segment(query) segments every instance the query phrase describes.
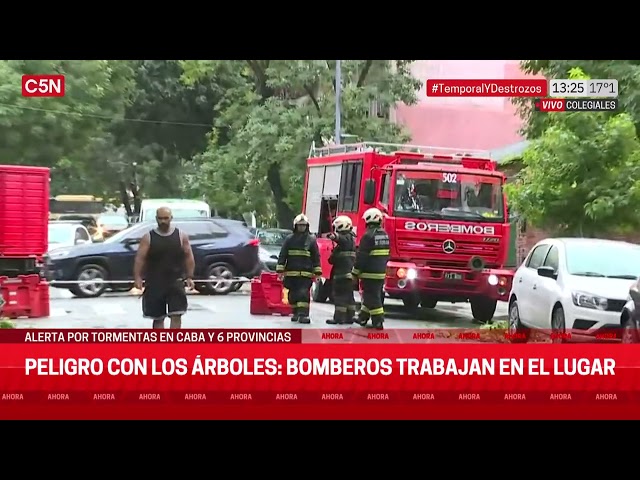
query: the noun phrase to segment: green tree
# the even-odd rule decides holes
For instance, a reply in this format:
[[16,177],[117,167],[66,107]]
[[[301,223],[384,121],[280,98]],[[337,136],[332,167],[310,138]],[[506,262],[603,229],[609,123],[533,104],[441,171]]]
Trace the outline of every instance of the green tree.
[[[320,145],[333,136],[335,103],[335,60],[308,61],[247,60],[243,61],[182,61],[185,82],[189,84],[206,79],[213,83],[226,86],[223,97],[216,107],[217,114],[207,150],[195,158],[199,174],[190,176],[192,191],[206,195],[215,207],[236,213],[252,209],[265,217],[275,216],[281,225],[289,225],[301,205],[305,162],[312,142]],[[375,100],[381,110],[390,109],[397,101],[413,104],[421,82],[411,77],[409,70],[410,61],[369,61],[342,61],[343,90],[342,103],[344,132],[363,138],[386,142],[401,142],[408,139],[400,128],[386,119],[369,115],[371,105]]]
[[[108,176],[95,174],[107,170],[89,159],[87,152],[96,138],[100,138],[113,119],[122,118],[132,86],[132,70],[129,62],[100,60],[83,61],[39,60],[0,61],[0,163],[48,166],[52,169],[52,191],[56,193],[72,192],[77,193],[101,192]],[[59,73],[65,75],[66,90],[64,98],[30,98],[21,96],[21,75],[40,73]]]
[[[635,93],[629,91],[622,101],[624,113],[610,112],[541,113],[531,111],[528,100],[518,99],[525,122],[524,133],[532,140],[523,157],[523,168],[516,183],[508,186],[507,192],[512,206],[534,225],[559,233],[590,236],[634,229],[640,225],[640,216],[636,207],[640,191],[640,145],[637,132],[640,116],[640,111],[636,106]],[[638,79],[634,62],[562,61],[526,61],[523,66],[530,73],[544,73],[552,78],[566,78],[587,79],[595,77],[603,79],[618,78],[621,92],[627,92]]]
[[621,114],[611,117],[604,113],[555,113],[549,114],[548,126],[539,139],[534,140],[524,154],[523,160],[524,166],[516,183],[506,187],[512,207],[523,215],[532,224],[557,233],[584,236],[592,236],[614,232],[636,227],[640,224],[637,206],[640,195],[640,146],[635,131],[635,126],[629,114]]
[[[640,61],[634,60],[526,60],[521,63],[521,68],[527,73],[535,75],[540,74],[549,79],[558,79],[569,78],[570,71],[577,68],[587,76],[594,79],[616,79],[619,83],[619,108],[630,115],[636,126],[636,131],[640,133]],[[543,112],[535,112],[532,98],[515,98],[514,101],[524,122],[523,132],[527,138],[535,138],[541,135],[548,125],[549,116]],[[615,115],[614,111],[608,115]]]
[[181,195],[183,184],[181,176],[193,156],[204,151],[207,146],[207,134],[211,129],[215,113],[214,108],[220,97],[218,86],[208,82],[195,82],[188,86],[181,81],[182,69],[179,62],[170,60],[142,60],[133,63],[135,84],[124,120],[113,125],[110,129],[112,136],[109,142],[113,157],[119,164],[123,181],[128,182],[131,178],[133,162],[137,165],[138,178],[145,193],[150,196],[168,197]]

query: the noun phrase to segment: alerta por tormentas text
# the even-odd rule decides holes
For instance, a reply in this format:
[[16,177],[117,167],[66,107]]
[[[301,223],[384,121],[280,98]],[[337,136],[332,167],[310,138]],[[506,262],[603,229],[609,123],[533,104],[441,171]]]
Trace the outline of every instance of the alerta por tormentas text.
[[25,365],[25,375],[74,376],[148,376],[305,376],[387,376],[393,374],[411,376],[511,376],[515,375],[542,376],[552,375],[561,376],[615,376],[615,360],[610,358],[557,358],[553,359],[535,358],[504,358],[494,359],[472,358],[459,359],[447,358],[369,358],[288,358],[283,363],[273,358],[206,358],[197,356],[190,360],[183,358],[113,358],[105,360],[97,358],[26,358]]

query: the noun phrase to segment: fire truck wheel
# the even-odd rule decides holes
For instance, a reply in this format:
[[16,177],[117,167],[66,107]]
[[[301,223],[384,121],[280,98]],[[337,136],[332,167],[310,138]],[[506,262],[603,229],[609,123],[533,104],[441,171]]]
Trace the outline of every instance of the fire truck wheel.
[[471,300],[471,309],[473,317],[477,322],[487,323],[491,321],[494,315],[497,306],[497,302],[498,301],[484,298],[477,298]]
[[438,302],[438,300],[433,298],[422,298],[421,301],[421,306],[424,308],[431,309],[435,308]]
[[402,301],[405,307],[410,310],[413,311],[417,310],[420,304],[420,299],[415,295],[408,295],[402,297]]

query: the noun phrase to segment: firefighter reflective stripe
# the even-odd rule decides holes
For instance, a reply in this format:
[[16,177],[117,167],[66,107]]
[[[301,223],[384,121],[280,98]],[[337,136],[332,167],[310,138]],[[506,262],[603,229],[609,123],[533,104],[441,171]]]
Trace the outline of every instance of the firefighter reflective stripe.
[[358,269],[354,268],[353,268],[351,273],[355,276],[359,276],[360,275],[360,271]]
[[307,302],[297,302],[295,305],[295,307],[300,308],[307,308],[311,305]]
[[342,274],[334,275],[333,279],[334,278],[339,279],[353,279],[353,275],[350,273],[345,273],[347,274]]
[[314,267],[313,272],[314,274],[318,275],[322,274],[322,268],[320,267]]
[[384,280],[386,275],[385,273],[362,273],[358,276],[362,279],[375,280]]
[[285,268],[284,265],[279,265],[279,263],[276,267],[276,272],[283,272]]
[[362,305],[360,310],[363,312],[364,312],[368,313],[369,311],[369,310],[366,306]]
[[303,250],[292,249],[288,250],[288,255],[293,256],[311,257],[310,251],[306,250]]
[[305,277],[310,278],[314,275],[312,272],[300,271],[287,271],[283,274],[287,277]]
[[372,316],[376,316],[383,315],[384,313],[384,308],[382,307],[378,307],[380,308],[377,308],[369,310],[369,314]]
[[345,306],[336,306],[335,309],[335,311],[340,312],[344,312],[345,314],[348,310],[349,309]]
[[369,255],[374,256],[389,256],[390,254],[390,250],[388,249],[374,249],[369,252]]
[[342,257],[351,257],[355,258],[356,254],[356,252],[354,251],[343,251],[337,253],[337,256]]

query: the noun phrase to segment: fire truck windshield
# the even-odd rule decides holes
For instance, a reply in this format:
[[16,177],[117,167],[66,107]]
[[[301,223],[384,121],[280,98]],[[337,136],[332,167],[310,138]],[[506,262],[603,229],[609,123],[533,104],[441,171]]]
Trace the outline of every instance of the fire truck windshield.
[[482,175],[472,175],[456,172],[399,171],[396,175],[394,195],[394,215],[401,217],[426,218],[442,218],[452,220],[487,222],[504,222],[504,209],[501,177]]

